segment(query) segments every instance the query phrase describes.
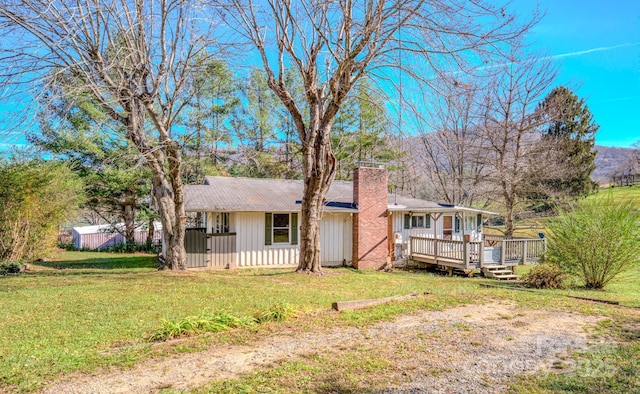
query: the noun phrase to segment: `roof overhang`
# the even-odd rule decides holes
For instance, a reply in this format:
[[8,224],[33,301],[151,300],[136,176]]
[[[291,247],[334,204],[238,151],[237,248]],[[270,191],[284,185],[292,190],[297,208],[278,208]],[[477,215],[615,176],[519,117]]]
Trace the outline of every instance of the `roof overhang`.
[[402,205],[390,204],[387,209],[391,212],[396,212],[407,211],[415,213],[456,213],[463,212],[468,213],[481,214],[489,216],[497,216],[500,214],[495,212],[475,208],[459,206],[446,206],[444,205],[440,207],[410,207]]

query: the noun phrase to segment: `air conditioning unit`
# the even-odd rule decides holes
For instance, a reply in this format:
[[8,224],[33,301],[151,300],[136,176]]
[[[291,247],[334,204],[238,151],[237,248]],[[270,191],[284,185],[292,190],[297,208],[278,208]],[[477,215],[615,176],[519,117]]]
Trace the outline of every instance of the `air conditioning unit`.
[[403,244],[403,240],[402,233],[398,232],[395,232],[393,238],[394,236],[393,240],[394,244]]

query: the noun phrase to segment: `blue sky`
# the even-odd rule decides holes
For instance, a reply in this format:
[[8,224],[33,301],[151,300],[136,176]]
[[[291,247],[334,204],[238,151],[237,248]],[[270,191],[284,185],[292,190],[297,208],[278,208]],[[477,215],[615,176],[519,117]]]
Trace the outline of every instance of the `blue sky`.
[[[628,147],[640,139],[640,0],[582,0],[539,0],[539,6],[546,14],[529,37],[533,49],[542,51],[554,58],[559,68],[557,83],[569,86],[579,97],[584,98],[600,128],[596,136],[596,143],[600,145]],[[516,12],[523,15],[529,12],[535,4],[532,0],[516,0],[513,5]]]
[[[598,145],[628,147],[640,139],[640,0],[541,0],[537,3],[545,15],[528,37],[532,49],[553,57],[559,69],[559,73],[556,85],[567,85],[585,100],[601,128],[595,137]],[[511,7],[524,19],[536,5],[536,0],[515,0]],[[0,129],[20,111],[4,102],[0,115]],[[11,137],[6,131],[0,135],[0,151],[4,144],[24,143],[24,138],[20,132]],[[495,0],[497,4],[504,0]]]

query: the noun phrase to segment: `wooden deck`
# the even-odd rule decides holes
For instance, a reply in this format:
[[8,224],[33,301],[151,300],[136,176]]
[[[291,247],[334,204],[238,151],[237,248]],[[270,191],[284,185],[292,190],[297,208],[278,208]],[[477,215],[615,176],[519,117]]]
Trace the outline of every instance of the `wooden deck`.
[[409,258],[414,261],[438,266],[448,269],[457,269],[461,270],[480,269],[486,266],[509,266],[535,263],[542,255],[546,247],[546,239],[510,239],[495,237],[487,237],[482,241],[460,241],[437,239],[425,237],[411,236],[410,241]]

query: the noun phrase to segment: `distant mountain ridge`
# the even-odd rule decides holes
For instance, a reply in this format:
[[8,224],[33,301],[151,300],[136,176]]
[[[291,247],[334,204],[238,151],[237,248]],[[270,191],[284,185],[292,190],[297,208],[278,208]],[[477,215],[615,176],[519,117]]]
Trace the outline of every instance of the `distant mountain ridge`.
[[618,172],[628,169],[631,158],[635,150],[631,148],[596,146],[595,148],[597,152],[595,160],[595,169],[591,176],[593,180],[601,185],[611,182],[612,176]]

